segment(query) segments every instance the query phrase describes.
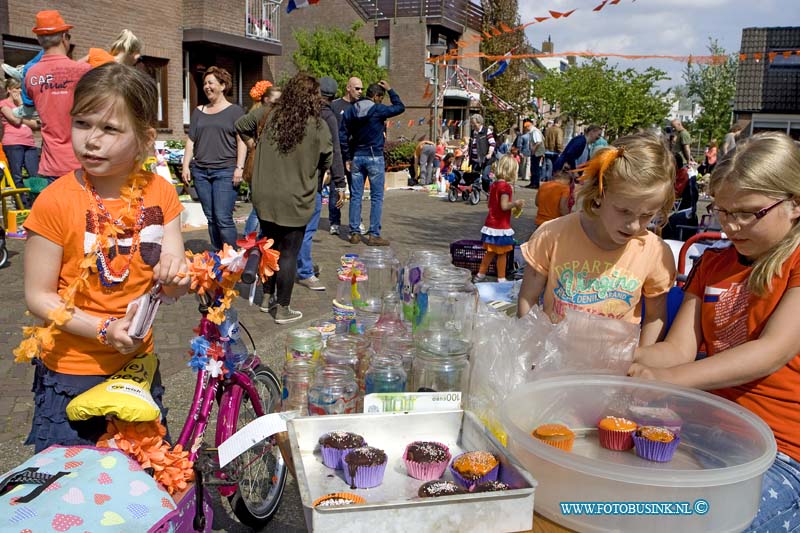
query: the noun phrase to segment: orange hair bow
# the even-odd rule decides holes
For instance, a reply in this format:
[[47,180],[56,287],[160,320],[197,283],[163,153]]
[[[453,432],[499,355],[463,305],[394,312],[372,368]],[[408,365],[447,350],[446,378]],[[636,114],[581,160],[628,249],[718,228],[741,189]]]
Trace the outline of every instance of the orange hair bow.
[[624,152],[624,148],[620,147],[618,148],[611,148],[603,150],[594,157],[576,168],[573,172],[584,172],[580,181],[585,181],[591,179],[596,176],[598,181],[598,186],[599,194],[602,196],[604,192],[604,174],[617,158],[622,156]]
[[269,88],[272,87],[272,83],[265,80],[261,80],[256,83],[251,89],[249,94],[253,100],[257,101],[261,100],[261,99]]

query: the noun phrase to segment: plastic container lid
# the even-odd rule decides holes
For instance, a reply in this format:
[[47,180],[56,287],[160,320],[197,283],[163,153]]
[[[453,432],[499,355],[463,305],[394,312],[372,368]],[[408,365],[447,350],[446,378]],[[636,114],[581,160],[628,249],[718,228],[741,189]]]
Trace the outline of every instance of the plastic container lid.
[[[572,374],[564,376],[545,378],[520,386],[509,395],[500,410],[500,417],[511,442],[543,460],[576,472],[625,483],[666,487],[710,487],[741,482],[761,475],[773,463],[777,449],[772,431],[762,420],[741,406],[710,393],[664,383],[617,376],[590,374]],[[681,442],[674,460],[667,463],[646,462],[633,453],[613,452],[600,448],[595,430],[598,421],[606,415],[623,416],[634,420],[642,410],[652,414],[665,413],[663,425],[680,424]],[[566,453],[531,437],[530,432],[543,423],[563,423],[578,435],[572,453]]]

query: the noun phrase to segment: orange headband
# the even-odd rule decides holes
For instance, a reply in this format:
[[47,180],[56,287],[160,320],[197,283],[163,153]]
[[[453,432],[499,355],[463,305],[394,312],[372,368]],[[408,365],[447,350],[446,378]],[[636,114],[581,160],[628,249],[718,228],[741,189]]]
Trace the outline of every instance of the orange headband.
[[584,172],[580,181],[585,181],[597,176],[599,194],[602,196],[604,192],[604,187],[603,180],[605,172],[617,158],[624,154],[624,147],[612,148],[601,151],[599,154],[576,168],[573,172]]

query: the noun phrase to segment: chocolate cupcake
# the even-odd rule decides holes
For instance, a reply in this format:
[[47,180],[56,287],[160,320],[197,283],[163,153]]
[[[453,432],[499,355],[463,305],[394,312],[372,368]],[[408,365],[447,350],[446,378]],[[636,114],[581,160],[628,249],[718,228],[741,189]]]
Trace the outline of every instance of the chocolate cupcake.
[[319,440],[324,465],[333,469],[342,469],[342,459],[350,450],[365,446],[366,443],[363,437],[357,434],[340,431],[336,431],[322,435]]
[[422,498],[431,497],[436,497],[454,495],[465,494],[466,492],[462,487],[450,481],[438,480],[432,480],[421,485],[418,491],[418,496]]
[[366,502],[366,500],[360,496],[349,493],[333,493],[322,496],[313,502],[313,507],[333,507],[357,504],[362,504]]
[[497,479],[499,471],[499,462],[495,455],[486,451],[475,451],[464,453],[455,458],[450,466],[450,469],[456,481],[468,490],[480,483],[487,481],[493,481]]
[[657,462],[667,462],[671,461],[680,442],[680,438],[670,430],[662,427],[645,426],[640,428],[634,433],[633,438],[636,454],[640,457],[647,460]]
[[502,491],[509,490],[510,486],[507,484],[496,480],[494,481],[487,481],[476,485],[472,488],[470,492],[474,493]]
[[448,447],[441,443],[428,441],[416,441],[407,445],[404,454],[404,459],[407,469],[408,475],[413,478],[425,481],[433,480],[441,478],[451,458],[451,455]]
[[375,487],[382,483],[387,463],[387,456],[384,451],[373,447],[365,446],[348,452],[344,457],[342,465],[345,481],[350,484],[351,489],[361,488],[360,489]]

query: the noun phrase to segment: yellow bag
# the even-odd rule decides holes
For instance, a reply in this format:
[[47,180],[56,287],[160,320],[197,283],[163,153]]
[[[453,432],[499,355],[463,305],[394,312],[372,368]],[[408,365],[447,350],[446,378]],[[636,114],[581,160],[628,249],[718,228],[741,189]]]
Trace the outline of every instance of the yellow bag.
[[134,358],[120,370],[103,382],[74,398],[66,408],[68,418],[73,421],[84,420],[97,416],[114,416],[121,420],[132,422],[145,422],[160,419],[161,413],[150,392],[153,376],[159,364],[155,353],[145,353]]

